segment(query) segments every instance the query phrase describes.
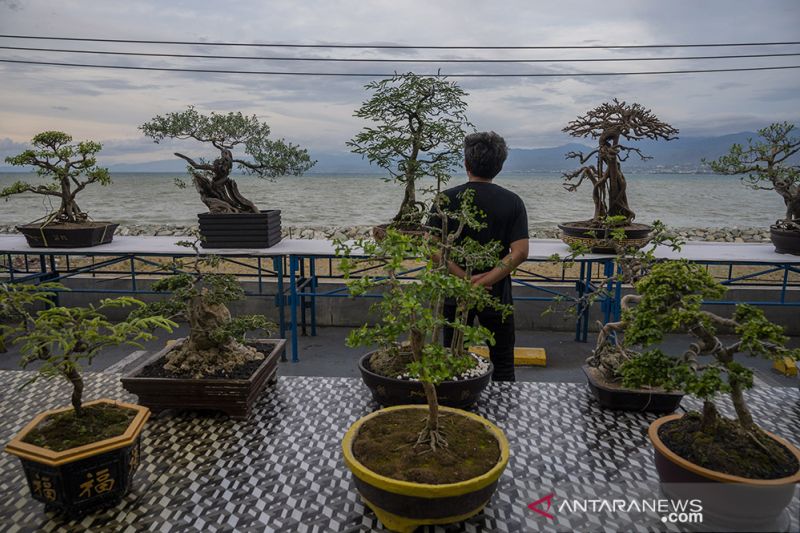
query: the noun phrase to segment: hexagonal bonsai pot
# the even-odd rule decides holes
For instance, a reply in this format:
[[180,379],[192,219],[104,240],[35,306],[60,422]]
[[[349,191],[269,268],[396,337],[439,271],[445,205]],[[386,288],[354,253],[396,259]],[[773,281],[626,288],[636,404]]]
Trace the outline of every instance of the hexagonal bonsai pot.
[[113,505],[120,501],[130,488],[141,458],[141,433],[151,413],[146,407],[104,399],[85,403],[84,408],[102,403],[136,411],[136,415],[122,435],[57,452],[25,442],[26,436],[35,428],[55,414],[73,410],[71,406],[40,413],[15,436],[5,448],[6,452],[19,457],[32,497],[46,504],[45,510],[54,510],[72,516],[78,516],[95,509]]
[[8,311],[13,323],[3,326],[2,333],[21,345],[22,368],[33,362],[40,363],[30,384],[40,378],[62,377],[72,385],[71,406],[44,412],[35,417],[6,447],[6,451],[20,458],[33,497],[46,503],[48,508],[74,516],[119,501],[129,489],[140,458],[140,433],[150,414],[148,408],[109,400],[98,400],[84,404],[82,400],[84,384],[80,371],[79,361],[89,361],[105,347],[126,344],[141,347],[140,342],[154,339],[152,331],[157,328],[170,330],[176,324],[160,316],[138,317],[130,316],[114,324],[105,316],[108,310],[133,306],[144,306],[143,302],[127,297],[101,300],[100,304],[83,307],[50,307],[32,314],[29,310],[32,304],[53,296],[58,284],[48,284],[41,293],[33,286],[7,285],[0,286],[0,309]]

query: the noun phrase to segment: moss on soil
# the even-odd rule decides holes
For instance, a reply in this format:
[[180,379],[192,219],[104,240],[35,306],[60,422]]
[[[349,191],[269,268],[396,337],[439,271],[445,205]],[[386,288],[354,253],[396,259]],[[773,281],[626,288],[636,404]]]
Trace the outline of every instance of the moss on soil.
[[108,404],[98,404],[89,406],[84,406],[80,417],[76,416],[75,411],[71,410],[51,415],[47,417],[25,436],[24,442],[57,452],[118,436],[124,433],[137,414],[136,410]]
[[694,412],[689,412],[680,419],[666,423],[659,428],[659,437],[670,450],[694,464],[719,472],[751,479],[776,479],[792,475],[796,472],[800,466],[795,456],[786,448],[759,430],[758,436],[768,452],[753,441],[735,421],[721,418],[713,432],[701,432],[701,414]]
[[493,468],[500,459],[500,447],[494,435],[480,422],[458,415],[441,412],[439,417],[440,433],[447,440],[449,447],[432,452],[427,444],[414,447],[419,434],[425,426],[427,418],[427,410],[409,409],[386,413],[364,422],[354,440],[352,449],[356,458],[370,470],[393,479],[420,483],[443,484],[464,481],[484,474]]

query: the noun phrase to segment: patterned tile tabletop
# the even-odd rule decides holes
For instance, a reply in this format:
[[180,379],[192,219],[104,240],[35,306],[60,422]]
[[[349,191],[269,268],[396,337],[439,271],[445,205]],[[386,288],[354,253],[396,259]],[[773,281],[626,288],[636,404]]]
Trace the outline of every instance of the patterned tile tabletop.
[[[377,408],[359,379],[280,376],[277,385],[263,395],[248,421],[234,421],[216,413],[166,413],[149,421],[143,435],[141,465],[135,477],[133,490],[115,507],[70,522],[43,509],[43,505],[30,497],[17,458],[0,453],[0,531],[29,531],[158,532],[211,531],[352,532],[383,530],[372,512],[362,504],[340,455],[340,439],[354,421]],[[592,401],[584,385],[563,383],[492,383],[474,410],[504,429],[511,445],[511,459],[494,496],[484,512],[464,523],[427,529],[438,532],[575,531],[681,531],[681,526],[663,522],[658,515],[614,512],[602,508],[597,512],[564,512],[560,499],[659,499],[659,487],[646,430],[657,415],[604,411]],[[3,370],[0,374],[0,443],[5,443],[39,411],[66,404],[70,386],[60,381],[38,382],[20,389],[33,373]],[[763,427],[800,444],[800,392],[795,389],[762,388],[748,393],[752,410]],[[87,373],[85,399],[104,397],[135,402],[121,387],[118,374]],[[553,520],[528,508],[529,504],[551,494]],[[793,509],[800,509],[800,497],[796,493]],[[798,530],[796,514],[790,527]],[[538,506],[547,511],[546,501]]]

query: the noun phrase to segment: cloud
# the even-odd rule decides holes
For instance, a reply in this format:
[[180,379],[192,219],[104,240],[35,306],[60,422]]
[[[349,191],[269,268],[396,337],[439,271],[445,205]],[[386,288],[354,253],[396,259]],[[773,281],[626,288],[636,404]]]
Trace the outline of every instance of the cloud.
[[[762,41],[796,40],[796,21],[800,16],[800,4],[791,0],[759,4],[741,1],[715,0],[700,3],[688,0],[654,3],[617,0],[595,3],[566,0],[545,9],[526,1],[491,2],[358,0],[267,3],[252,0],[226,4],[224,11],[209,0],[199,0],[188,6],[146,0],[126,3],[75,1],[68,4],[29,0],[22,11],[18,1],[0,0],[0,7],[7,7],[1,23],[18,33],[59,35],[64,27],[77,36],[208,42],[359,43],[430,45],[518,45],[698,43]],[[192,104],[204,111],[238,111],[259,116],[270,124],[274,135],[322,152],[337,152],[364,124],[351,114],[368,96],[362,88],[369,78],[270,76],[109,70],[0,64],[0,135],[18,143],[45,129],[61,129],[79,137],[105,141],[104,154],[110,159],[172,158],[169,148],[145,140],[136,127],[157,114],[178,111]],[[469,115],[478,128],[500,131],[514,147],[554,146],[568,140],[560,130],[573,117],[613,97],[640,102],[687,134],[719,134],[750,129],[782,118],[796,118],[800,103],[798,71],[643,76],[536,78],[462,78],[457,81],[468,91]],[[560,73],[653,70],[793,63],[793,58],[726,60],[570,63],[449,64],[335,63],[107,56],[4,51],[0,56],[85,63],[219,69],[372,73],[399,71],[462,73]],[[257,57],[486,58],[543,59],[626,57],[676,57],[764,50],[752,48],[565,50],[375,50],[264,48],[95,43],[58,43],[61,48],[238,55]],[[13,45],[31,45],[32,41],[2,40]],[[775,51],[788,51],[787,47],[768,47]]]

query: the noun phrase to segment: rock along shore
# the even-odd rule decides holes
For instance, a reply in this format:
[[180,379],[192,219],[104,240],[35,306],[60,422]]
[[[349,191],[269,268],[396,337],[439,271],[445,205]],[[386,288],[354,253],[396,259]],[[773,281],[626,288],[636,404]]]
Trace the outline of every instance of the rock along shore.
[[[679,235],[687,240],[719,242],[769,242],[769,227],[722,227],[720,228],[673,228]],[[283,238],[302,239],[350,239],[369,236],[373,226],[334,227],[330,226],[296,227],[285,226],[282,231]],[[190,225],[170,225],[137,224],[133,225],[121,225],[117,230],[116,235],[123,236],[180,236],[187,235],[198,227]],[[531,238],[559,238],[559,230],[555,228],[531,228],[530,233]],[[17,232],[13,225],[0,225],[0,234],[12,234]]]

